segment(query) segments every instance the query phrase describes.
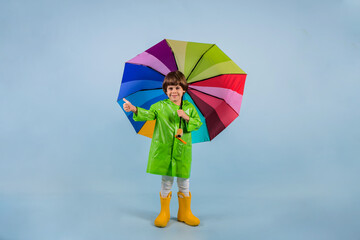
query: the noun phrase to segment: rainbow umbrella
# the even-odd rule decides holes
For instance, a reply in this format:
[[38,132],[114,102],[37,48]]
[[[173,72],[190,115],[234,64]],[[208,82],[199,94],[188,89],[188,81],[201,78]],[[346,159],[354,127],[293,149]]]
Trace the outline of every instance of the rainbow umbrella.
[[[231,123],[239,115],[246,77],[246,73],[239,67],[214,44],[198,43],[165,39],[132,59],[126,62],[118,99],[119,106],[123,107],[123,99],[124,97],[134,105],[147,109],[154,103],[167,98],[162,89],[162,83],[165,75],[171,71],[179,70],[183,72],[189,84],[189,88],[183,99],[191,102],[197,109],[203,124],[199,130],[192,132],[192,143],[209,141],[213,139]],[[156,120],[143,122],[135,122],[132,118],[132,112],[128,113],[124,111],[137,133],[151,138],[152,136]]]

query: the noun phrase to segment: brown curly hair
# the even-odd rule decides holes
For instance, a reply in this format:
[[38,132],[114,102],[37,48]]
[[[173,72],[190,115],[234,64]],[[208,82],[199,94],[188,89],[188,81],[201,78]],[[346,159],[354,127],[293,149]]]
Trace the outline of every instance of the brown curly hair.
[[188,84],[184,75],[181,71],[172,71],[174,72],[170,72],[165,76],[162,87],[166,95],[167,87],[170,85],[180,85],[185,92],[188,90]]

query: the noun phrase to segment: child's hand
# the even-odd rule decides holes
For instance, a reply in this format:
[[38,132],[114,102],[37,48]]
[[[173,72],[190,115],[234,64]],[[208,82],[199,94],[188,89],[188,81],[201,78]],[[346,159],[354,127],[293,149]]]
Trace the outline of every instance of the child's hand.
[[130,112],[131,111],[136,114],[137,112],[137,108],[130,103],[129,101],[124,98],[123,97],[123,101],[126,103],[123,104],[123,108],[126,112]]
[[178,116],[181,117],[187,121],[189,121],[190,118],[189,117],[183,110],[177,110]]

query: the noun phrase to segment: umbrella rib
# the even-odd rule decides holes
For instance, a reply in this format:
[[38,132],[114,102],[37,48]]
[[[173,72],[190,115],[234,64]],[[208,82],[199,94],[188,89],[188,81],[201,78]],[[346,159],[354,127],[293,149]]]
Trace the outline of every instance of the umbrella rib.
[[214,95],[209,94],[207,93],[194,88],[191,88],[191,86],[189,86],[191,89],[191,91],[195,91],[200,92],[211,97],[216,98],[218,99],[227,102],[225,100]]
[[215,44],[213,44],[210,48],[205,51],[198,60],[194,67],[192,69],[190,73],[187,78],[188,79],[189,79],[194,70],[197,66],[200,61],[203,57],[209,50],[215,46]]
[[[154,90],[161,89],[163,88],[153,88],[149,89],[143,89],[139,90],[136,92],[134,93],[145,91],[149,91]],[[131,95],[131,94],[130,93],[130,95]]]
[[225,73],[217,75],[216,75],[206,78],[196,81],[192,82],[189,83],[189,86],[190,88],[192,83],[196,83],[211,79],[212,78],[213,78],[225,75],[246,75],[248,74],[233,73]]
[[210,94],[197,89],[191,88],[192,87],[190,86],[188,87],[192,89],[191,90],[191,91],[195,91],[200,92],[206,95],[220,100],[225,102],[225,104],[226,104],[238,115],[240,114],[238,113],[237,113],[233,107],[224,99]]
[[145,66],[159,73],[165,77],[165,75],[164,74],[160,72],[155,69],[148,66]]
[[[139,92],[146,91],[159,90],[163,88],[152,88],[150,89],[143,89],[137,90],[137,91],[126,96],[123,98],[126,98],[130,96]],[[118,101],[120,100],[119,98]]]
[[179,68],[176,60],[174,51],[173,50],[167,41],[166,42],[168,45],[172,53],[173,57],[174,60],[177,68],[178,71],[179,69]]
[[125,62],[128,64],[131,64],[141,66],[143,66],[155,71],[156,72],[164,76],[165,78],[165,74],[164,74],[153,68],[149,66],[142,64],[133,63],[129,63]]

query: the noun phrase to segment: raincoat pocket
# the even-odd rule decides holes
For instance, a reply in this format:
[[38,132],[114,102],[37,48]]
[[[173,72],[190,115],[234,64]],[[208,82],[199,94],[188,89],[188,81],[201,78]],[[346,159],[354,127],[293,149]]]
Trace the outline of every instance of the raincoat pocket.
[[171,163],[169,157],[171,154],[171,145],[170,145],[166,143],[162,143],[155,141],[153,141],[151,145],[149,157],[148,164],[147,172],[158,174],[163,174],[165,175],[167,173]]
[[180,161],[176,161],[177,165],[177,174],[175,174],[179,177],[186,178],[190,177],[191,167],[191,152],[192,150],[190,146],[184,145],[182,148],[181,157],[182,158],[178,160]]
[[174,143],[173,153],[172,154],[172,158],[176,160],[176,161],[180,161],[182,160],[185,146],[186,145],[179,140],[177,138]]

